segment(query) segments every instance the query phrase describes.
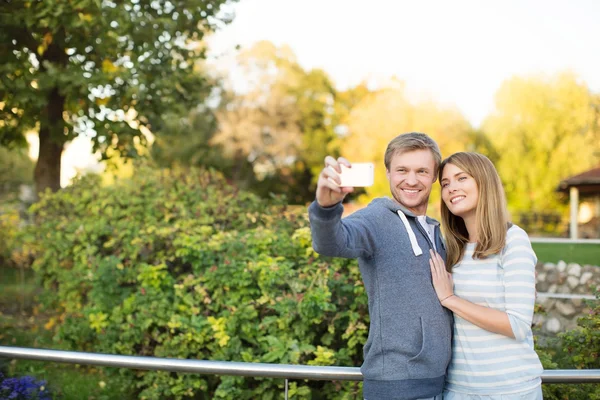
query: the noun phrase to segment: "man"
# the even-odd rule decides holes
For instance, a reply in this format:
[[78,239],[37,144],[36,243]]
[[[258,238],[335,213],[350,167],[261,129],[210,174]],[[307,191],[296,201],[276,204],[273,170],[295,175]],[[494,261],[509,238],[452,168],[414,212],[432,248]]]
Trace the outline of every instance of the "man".
[[341,220],[343,210],[342,201],[354,188],[340,187],[341,165],[352,166],[345,158],[326,157],[325,166],[319,177],[315,201],[308,207],[314,250],[323,255],[358,259],[362,278],[367,292],[370,318],[369,336],[363,350],[364,360],[361,370],[364,378],[363,395],[366,400],[415,399],[440,399],[451,354],[452,314],[442,307],[432,286],[429,259],[429,249],[434,249],[445,259],[446,254],[438,222],[425,216],[429,197],[441,159],[439,148],[431,138],[421,133],[407,133],[394,138],[388,145],[385,155],[386,172],[393,198],[377,198],[363,209]]

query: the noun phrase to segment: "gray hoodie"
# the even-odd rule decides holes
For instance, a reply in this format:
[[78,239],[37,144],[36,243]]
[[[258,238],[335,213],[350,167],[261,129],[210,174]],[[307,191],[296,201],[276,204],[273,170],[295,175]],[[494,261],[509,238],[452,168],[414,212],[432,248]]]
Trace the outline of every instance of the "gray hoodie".
[[[348,258],[358,258],[362,278],[367,292],[370,321],[369,335],[363,350],[364,361],[361,368],[364,379],[363,393],[366,400],[415,399],[432,397],[442,392],[447,368],[451,354],[452,313],[441,306],[432,285],[429,261],[429,250],[433,245],[415,215],[389,198],[378,198],[368,206],[341,220],[343,209],[342,203],[326,209],[314,202],[308,207],[314,249],[321,255]],[[428,218],[428,222],[435,225],[436,248],[444,259],[447,255],[441,238],[438,221]]]

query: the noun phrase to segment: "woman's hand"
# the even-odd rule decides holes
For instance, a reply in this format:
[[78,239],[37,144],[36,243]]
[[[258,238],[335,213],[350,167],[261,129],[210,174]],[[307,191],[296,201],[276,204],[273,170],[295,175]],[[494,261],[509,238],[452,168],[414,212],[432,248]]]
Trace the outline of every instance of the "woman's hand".
[[439,300],[441,304],[455,315],[485,330],[503,335],[511,338],[515,338],[509,318],[506,312],[483,306],[472,303],[453,294],[453,282],[452,275],[445,268],[445,263],[439,254],[430,250],[431,259],[430,263],[433,285]]
[[453,282],[451,273],[447,272],[445,267],[445,263],[441,256],[436,252],[430,250],[431,257],[429,261],[431,270],[433,285],[439,300],[443,304],[444,300],[448,299],[454,295],[453,290]]

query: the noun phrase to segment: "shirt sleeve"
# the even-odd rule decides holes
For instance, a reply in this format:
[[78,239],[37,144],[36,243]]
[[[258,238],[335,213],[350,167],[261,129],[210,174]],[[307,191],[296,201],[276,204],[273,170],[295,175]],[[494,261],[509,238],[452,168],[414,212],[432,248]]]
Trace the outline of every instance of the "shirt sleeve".
[[516,341],[525,341],[530,334],[535,301],[535,266],[537,262],[537,258],[532,248],[529,238],[525,231],[520,228],[514,226],[508,231],[506,243],[502,256],[502,266],[504,270],[504,282],[505,307]]
[[315,200],[309,207],[309,219],[311,227],[311,233],[314,250],[321,255],[347,258],[370,257],[373,253],[375,247],[371,220],[363,216],[364,209],[356,212],[342,220],[343,207],[341,203],[329,208],[320,207]]

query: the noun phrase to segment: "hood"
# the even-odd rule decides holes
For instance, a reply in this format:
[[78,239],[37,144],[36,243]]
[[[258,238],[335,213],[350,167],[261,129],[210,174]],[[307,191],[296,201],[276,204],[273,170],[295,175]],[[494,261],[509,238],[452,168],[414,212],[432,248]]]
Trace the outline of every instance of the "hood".
[[[423,252],[418,243],[414,232],[408,221],[407,217],[416,218],[416,215],[394,200],[388,197],[374,199],[372,203],[386,208],[398,215],[402,222],[408,234],[412,249],[415,256],[419,256],[423,254]],[[426,222],[435,225],[439,225],[439,222],[426,216]]]

